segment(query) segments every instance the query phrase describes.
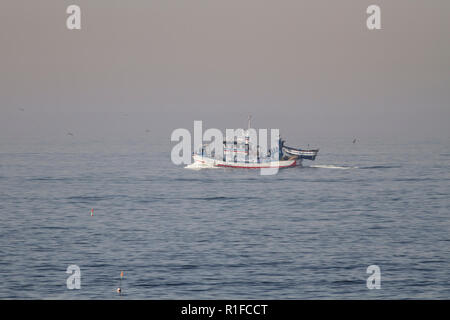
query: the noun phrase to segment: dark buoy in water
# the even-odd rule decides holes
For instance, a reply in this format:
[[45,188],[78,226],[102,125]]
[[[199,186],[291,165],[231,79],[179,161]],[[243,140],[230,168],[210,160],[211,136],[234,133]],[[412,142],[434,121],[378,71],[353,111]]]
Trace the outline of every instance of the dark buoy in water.
[[353,141],[353,144],[355,144],[357,140],[356,137]]

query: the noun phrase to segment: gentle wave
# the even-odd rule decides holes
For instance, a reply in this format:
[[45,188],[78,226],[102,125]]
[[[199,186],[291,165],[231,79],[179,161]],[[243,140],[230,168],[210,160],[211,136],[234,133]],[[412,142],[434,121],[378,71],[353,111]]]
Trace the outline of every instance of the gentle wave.
[[191,200],[203,200],[207,201],[216,200],[242,200],[259,199],[255,197],[228,197],[220,196],[216,196],[214,197],[198,197],[188,198],[184,198],[182,199]]
[[372,166],[362,167],[359,169],[386,169],[397,168],[401,168],[401,166],[395,165],[375,165],[377,166]]
[[91,202],[108,200],[112,200],[120,198],[127,198],[128,196],[121,195],[117,194],[118,195],[113,195],[93,196],[71,196],[66,198],[67,200],[82,203]]
[[345,166],[327,165],[311,165],[310,168],[317,168],[334,169],[341,169],[345,170],[350,169],[356,169],[360,167]]
[[32,178],[26,179],[29,181],[68,181],[73,180],[73,178],[63,177],[35,177],[37,178]]

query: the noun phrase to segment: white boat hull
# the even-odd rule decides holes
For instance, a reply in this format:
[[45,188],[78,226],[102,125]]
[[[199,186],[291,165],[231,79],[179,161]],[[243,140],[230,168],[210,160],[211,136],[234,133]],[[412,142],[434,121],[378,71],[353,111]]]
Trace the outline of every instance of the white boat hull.
[[229,162],[211,158],[195,154],[193,155],[194,163],[198,163],[199,165],[209,167],[217,167],[240,168],[250,169],[273,168],[284,168],[293,167],[301,164],[301,160],[299,159],[282,160],[278,161],[262,162],[259,163],[255,162]]

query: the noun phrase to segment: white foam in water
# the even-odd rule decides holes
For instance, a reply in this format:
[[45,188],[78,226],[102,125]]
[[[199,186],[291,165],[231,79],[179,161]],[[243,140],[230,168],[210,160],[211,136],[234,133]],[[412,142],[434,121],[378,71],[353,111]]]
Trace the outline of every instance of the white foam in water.
[[209,168],[218,168],[212,165],[213,164],[209,164],[203,163],[195,162],[191,164],[186,166],[185,169],[200,170],[200,169]]
[[312,165],[309,167],[314,168],[318,168],[335,169],[345,169],[343,170],[350,169],[357,169],[358,167],[343,166],[327,165]]

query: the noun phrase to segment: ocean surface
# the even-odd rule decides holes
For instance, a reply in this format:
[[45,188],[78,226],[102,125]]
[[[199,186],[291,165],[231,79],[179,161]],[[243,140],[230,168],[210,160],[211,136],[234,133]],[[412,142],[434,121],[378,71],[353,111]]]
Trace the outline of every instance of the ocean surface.
[[[450,299],[450,141],[446,139],[410,142],[373,140],[325,139],[318,144],[320,152],[316,162],[305,161],[303,167],[285,169],[273,176],[261,176],[258,170],[215,169],[189,170],[170,162],[171,142],[139,138],[122,141],[83,140],[69,136],[61,142],[19,143],[0,143],[0,299],[414,299]],[[81,290],[69,290],[66,285],[68,265],[78,265],[81,271]],[[368,265],[378,265],[381,270],[381,289],[369,290],[366,285]],[[120,296],[115,289],[120,286],[124,290]]]

